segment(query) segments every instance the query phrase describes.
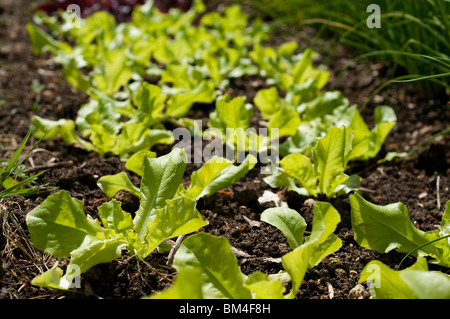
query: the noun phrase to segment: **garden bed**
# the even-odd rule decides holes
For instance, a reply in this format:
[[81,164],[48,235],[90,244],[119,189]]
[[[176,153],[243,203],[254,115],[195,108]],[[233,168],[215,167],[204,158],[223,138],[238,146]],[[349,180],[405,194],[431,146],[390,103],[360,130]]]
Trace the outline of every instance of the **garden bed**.
[[[389,151],[408,152],[418,144],[449,126],[450,112],[448,101],[442,98],[423,98],[417,95],[415,89],[406,85],[395,84],[380,93],[365,109],[362,115],[367,123],[371,123],[374,107],[386,104],[394,108],[398,121],[385,141],[382,152],[373,160],[351,169],[362,176],[360,190],[365,198],[380,206],[400,201],[407,206],[414,225],[424,231],[436,230],[441,220],[444,206],[450,195],[450,154],[448,149],[450,138],[448,134],[426,143],[410,157],[397,159],[377,165],[376,161]],[[95,266],[82,275],[81,288],[74,292],[65,292],[32,286],[30,282],[45,267],[50,268],[55,260],[31,246],[25,221],[25,215],[44,201],[48,193],[25,198],[18,196],[1,202],[8,212],[6,234],[0,240],[2,267],[0,271],[0,298],[102,298],[135,299],[152,294],[170,286],[176,275],[176,270],[166,265],[168,253],[153,252],[143,262],[128,255],[109,263]],[[70,86],[65,80],[57,63],[48,55],[39,56],[33,55],[25,24],[31,22],[33,12],[26,1],[3,1],[0,7],[0,146],[0,158],[9,158],[29,129],[31,117],[35,114],[48,119],[75,118],[78,108],[87,101],[87,97]],[[209,225],[200,230],[227,239],[235,250],[241,270],[248,275],[258,271],[270,274],[277,273],[283,269],[279,259],[290,250],[285,237],[277,228],[260,221],[260,215],[267,208],[276,206],[274,202],[258,203],[265,191],[273,192],[304,217],[308,225],[312,224],[312,199],[282,189],[273,189],[263,181],[264,176],[257,167],[227,189],[199,201],[197,208]],[[125,170],[124,164],[115,156],[102,157],[74,146],[68,146],[60,138],[42,142],[24,164],[30,171],[49,170],[38,179],[38,184],[65,190],[73,197],[82,200],[86,212],[95,216],[99,206],[109,200],[97,184],[98,177],[119,173]],[[369,261],[377,259],[394,269],[404,255],[393,252],[382,254],[361,247],[355,242],[350,217],[350,205],[347,195],[329,200],[342,216],[335,233],[342,241],[342,248],[326,258],[305,277],[296,298],[305,299],[341,299],[370,297],[366,284],[362,283],[363,290],[355,290],[361,272]],[[355,54],[340,47],[329,66],[332,82],[353,103],[361,105],[376,88],[389,79],[390,67],[380,61],[368,60],[348,68],[340,77],[336,77]],[[229,92],[231,96],[246,95],[250,102],[262,84],[257,78],[243,77],[231,82]],[[188,117],[206,121],[215,105],[197,105],[188,113]],[[127,193],[119,193],[125,211],[134,212],[139,208],[139,201]],[[189,182],[190,174],[199,168],[199,164],[189,164],[182,181]],[[159,155],[167,154],[171,147],[153,147],[154,151]],[[300,35],[294,39],[303,45],[309,42]],[[139,177],[131,174],[133,183],[139,186]],[[414,264],[414,257],[406,260],[405,265]],[[430,265],[447,274],[448,269]]]

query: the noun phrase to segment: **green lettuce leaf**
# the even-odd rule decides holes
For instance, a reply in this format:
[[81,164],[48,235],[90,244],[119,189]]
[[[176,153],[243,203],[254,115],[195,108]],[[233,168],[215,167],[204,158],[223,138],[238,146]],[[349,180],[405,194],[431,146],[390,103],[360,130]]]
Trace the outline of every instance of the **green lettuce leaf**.
[[130,214],[122,210],[120,202],[113,199],[111,201],[103,204],[98,208],[99,216],[103,224],[107,229],[112,230],[118,234],[126,234],[129,230],[133,229],[134,225]]
[[142,240],[147,236],[147,229],[145,225],[153,220],[156,214],[155,209],[165,207],[167,199],[172,199],[176,192],[180,183],[186,168],[187,157],[184,150],[175,148],[169,154],[156,158],[151,158],[145,157],[143,165],[143,174],[140,188],[141,198],[141,202],[140,207],[136,214],[134,221],[136,232]]
[[198,86],[191,90],[187,92],[182,92],[176,93],[169,98],[165,112],[165,116],[178,118],[186,115],[195,103],[212,103],[216,97],[215,88],[213,84],[206,81],[201,81]]
[[255,105],[257,106],[260,111],[262,116],[264,120],[269,120],[281,109],[282,105],[282,101],[279,95],[276,87],[270,87],[272,88],[259,90],[255,96],[254,101]]
[[89,102],[81,106],[78,112],[76,122],[77,128],[83,137],[87,136],[94,133],[93,126],[98,125],[102,127],[109,135],[113,135],[117,134],[120,128],[120,114],[116,110],[116,101],[105,96],[99,92],[93,90],[90,94],[94,97]]
[[319,182],[319,193],[326,194],[329,198],[337,186],[349,178],[344,172],[349,158],[349,154],[352,148],[352,142],[351,144],[352,135],[348,133],[345,128],[340,129],[332,126],[328,131],[326,136],[318,141],[313,151],[313,160],[315,169]]
[[297,129],[300,124],[300,117],[297,111],[290,108],[286,106],[284,106],[275,114],[271,118],[269,122],[267,127],[269,130],[274,129],[279,129],[279,136],[295,135]]
[[64,270],[58,267],[58,262],[55,262],[52,268],[41,274],[32,279],[31,284],[36,286],[57,289],[65,290],[69,290],[70,286],[68,288],[66,283],[61,283],[61,279],[64,274]]
[[374,109],[374,114],[375,124],[373,129],[369,130],[368,126],[366,125],[359,112],[353,107],[353,117],[348,127],[349,131],[353,134],[354,138],[353,143],[353,148],[351,158],[360,161],[365,161],[376,156],[379,152],[387,136],[395,124],[397,120],[394,110],[387,106],[380,106]]
[[205,299],[202,289],[202,280],[191,280],[194,278],[200,278],[203,272],[198,268],[184,268],[179,270],[172,286],[160,292],[144,297],[144,299]]
[[166,239],[188,234],[196,231],[200,228],[208,225],[208,222],[204,221],[196,208],[196,201],[184,196],[182,197],[178,197],[167,201],[165,206],[156,210],[154,220],[150,222],[146,225],[146,236],[144,239],[143,249],[138,252],[138,255],[144,258],[150,254],[155,249]]
[[292,209],[283,207],[277,207],[266,209],[261,215],[261,220],[274,226],[281,230],[286,237],[289,245],[292,250],[294,250],[303,244],[303,236],[307,226],[305,220],[299,213]]
[[74,55],[64,54],[61,50],[55,58],[56,61],[62,65],[62,72],[67,82],[80,91],[87,93],[92,86],[90,79],[85,75],[81,72],[77,64],[77,58],[75,52]]
[[295,178],[297,182],[301,184],[306,190],[309,195],[315,196],[318,194],[316,173],[313,167],[311,160],[306,156],[302,154],[294,153],[285,157],[280,161],[280,165],[283,170],[290,176]]
[[157,157],[155,152],[143,150],[135,153],[128,159],[125,165],[126,169],[127,169],[135,173],[140,176],[144,175],[143,174],[143,169],[144,157],[153,158]]
[[224,158],[216,157],[209,160],[197,171],[191,175],[191,184],[186,191],[186,195],[192,198],[198,199],[202,197],[209,197],[218,191],[231,185],[236,181],[240,179],[248,173],[256,165],[256,157],[249,155],[245,158],[244,162],[237,166],[231,164],[231,162]]
[[202,291],[204,298],[209,298],[250,299],[251,295],[250,291],[244,287],[246,277],[241,271],[238,265],[236,256],[234,255],[228,242],[224,237],[216,237],[207,233],[202,232],[197,234],[190,236],[183,242],[175,256],[173,265],[178,270],[189,268],[199,269],[202,275],[196,278],[202,283]]
[[396,203],[383,206],[376,205],[367,201],[359,194],[350,195],[352,225],[354,230],[354,236],[357,243],[363,247],[371,249],[379,252],[386,253],[394,249],[399,252],[408,253],[412,252],[413,256],[431,256],[443,265],[450,266],[450,250],[447,240],[442,240],[434,241],[441,237],[438,231],[433,231],[425,232],[418,229],[412,223],[406,206],[400,203]]
[[245,99],[242,97],[237,97],[232,99],[227,93],[226,95],[216,102],[216,110],[210,114],[211,121],[209,122],[214,125],[210,127],[215,127],[221,129],[223,133],[226,133],[226,129],[236,129],[240,128],[246,130],[249,126],[249,122],[253,114],[253,110],[249,104],[245,104]]
[[59,135],[68,145],[72,145],[81,142],[81,139],[78,138],[75,133],[75,123],[71,120],[62,119],[55,121],[44,119],[38,116],[34,116],[31,122],[31,130],[37,138],[43,138],[44,140],[48,140],[54,138]]
[[292,287],[288,297],[293,298],[296,294],[306,273],[315,266],[326,256],[338,250],[342,245],[342,241],[333,234],[337,225],[340,221],[340,215],[332,205],[326,202],[316,202],[314,205],[314,215],[311,235],[307,237],[302,245],[282,257],[284,268],[291,278],[292,282]]
[[140,197],[140,189],[133,185],[128,176],[126,172],[122,172],[117,174],[113,175],[102,176],[97,182],[97,184],[102,191],[110,198],[114,197],[118,191],[123,190],[127,190],[131,192],[134,196]]
[[[450,200],[446,202],[445,209],[445,210],[443,214],[440,226],[441,226],[441,230],[440,232],[442,236],[450,235]],[[450,238],[448,241],[450,246]]]
[[[360,177],[356,175],[349,176],[345,173],[352,149],[352,134],[347,131],[345,127],[341,128],[331,127],[323,138],[317,140],[316,144],[312,150],[312,154],[313,162],[307,155],[295,153],[285,156],[280,162],[280,167],[275,169],[273,174],[263,179],[272,187],[277,187],[288,186],[288,189],[306,196],[315,196],[322,194],[331,197],[357,189]],[[298,187],[297,183],[301,184],[302,188]]]
[[367,281],[369,286],[372,297],[376,299],[450,299],[450,277],[442,272],[434,271],[428,271],[427,261],[421,256],[415,264],[408,268],[403,270],[392,270],[381,262],[377,260],[369,262],[363,270],[361,274],[359,282]]
[[122,256],[122,252],[126,247],[131,252],[133,252],[128,241],[121,236],[111,238],[104,240],[95,240],[86,245],[83,245],[71,252],[71,259],[63,279],[70,284],[74,278],[80,275],[92,267],[99,264],[109,262],[119,258]]
[[[169,288],[160,292],[144,298],[147,299],[202,299],[215,298],[210,296],[209,292],[205,294],[203,291],[205,283],[203,280],[192,280],[192,278],[200,278],[204,273],[200,267],[187,267],[179,270],[173,285]],[[256,272],[248,277],[242,289],[249,289],[253,294],[253,299],[282,299],[284,296],[285,289],[280,281],[273,280],[269,280],[267,276],[260,272]]]
[[277,280],[271,280],[266,274],[259,272],[255,272],[248,277],[245,283],[245,287],[252,291],[253,295],[254,295],[253,299],[284,299],[285,288],[281,282]]
[[156,123],[163,118],[163,109],[165,108],[165,104],[167,100],[167,96],[163,94],[161,88],[155,85],[150,84],[146,82],[139,82],[137,89],[132,94],[132,102],[137,108],[135,112],[131,118],[127,123],[145,123],[145,127],[150,127]]
[[27,215],[26,220],[32,241],[35,247],[58,258],[68,257],[73,250],[95,239],[104,239],[107,234],[107,230],[101,227],[98,221],[93,219],[84,213],[83,205],[82,201],[72,198],[65,190],[50,196],[46,200]]
[[133,75],[133,71],[127,64],[128,58],[123,47],[116,49],[105,50],[103,58],[97,66],[96,64],[93,76],[93,81],[95,84],[96,88],[103,92],[107,95],[110,96],[116,92],[122,87],[126,85]]

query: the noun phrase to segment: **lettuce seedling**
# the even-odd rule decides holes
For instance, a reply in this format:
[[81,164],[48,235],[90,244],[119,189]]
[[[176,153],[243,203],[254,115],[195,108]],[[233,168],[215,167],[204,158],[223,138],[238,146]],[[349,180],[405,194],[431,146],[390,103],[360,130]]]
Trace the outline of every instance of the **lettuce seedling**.
[[403,270],[392,270],[381,262],[377,260],[369,262],[363,270],[361,274],[359,282],[367,282],[373,299],[450,299],[450,276],[438,271],[429,271],[427,260],[423,257],[419,257],[414,265]]
[[169,97],[167,103],[167,107],[165,111],[165,117],[170,117],[179,118],[186,115],[191,108],[196,103],[212,103],[216,97],[215,86],[210,80],[205,80],[201,73],[192,67],[185,65],[170,64],[161,75],[161,83],[164,85],[169,83],[173,86],[171,88],[163,87],[163,91],[167,92]]
[[182,149],[177,149],[168,154],[159,158],[150,159],[145,157],[143,167],[143,175],[140,191],[141,204],[133,220],[130,214],[122,210],[121,203],[113,199],[98,208],[99,220],[94,219],[84,213],[83,204],[80,200],[74,199],[65,191],[49,196],[46,200],[27,215],[27,224],[33,244],[39,249],[57,258],[70,257],[70,262],[65,273],[56,264],[52,269],[34,279],[32,283],[39,286],[63,289],[69,289],[74,278],[78,276],[96,264],[108,262],[121,257],[122,250],[127,250],[130,254],[135,255],[139,258],[145,258],[166,239],[193,232],[208,224],[201,216],[196,208],[196,201],[188,197],[177,193],[186,165],[185,161],[186,155]]
[[283,265],[293,282],[291,293],[286,294],[282,281],[283,276],[279,274],[268,276],[260,272],[256,272],[248,276],[242,273],[238,265],[237,259],[226,239],[222,237],[217,237],[207,233],[198,233],[188,237],[181,245],[175,256],[174,265],[178,272],[177,277],[172,287],[161,292],[153,294],[149,298],[158,299],[185,298],[196,299],[226,298],[233,299],[285,299],[295,297],[306,272],[316,265],[326,256],[339,249],[342,243],[333,233],[340,220],[340,215],[330,204],[317,202],[314,209],[315,215],[311,235],[304,241],[303,236],[306,225],[303,218],[296,212],[287,208],[274,208],[266,210],[260,218],[279,228],[287,235],[288,241],[293,251],[283,256]]
[[210,118],[208,125],[210,128],[209,132],[213,135],[219,138],[230,147],[235,148],[240,151],[248,150],[249,146],[249,137],[245,132],[250,126],[250,120],[253,116],[253,109],[251,105],[245,103],[245,97],[240,97],[232,98],[227,94],[216,101],[216,110],[210,113]]
[[[165,129],[161,122],[163,118],[162,110],[165,104],[165,96],[161,94],[161,90],[156,86],[143,82],[134,93],[130,100],[120,101],[109,97],[96,90],[90,90],[91,100],[82,106],[75,121],[63,119],[55,121],[48,120],[35,116],[32,120],[31,126],[34,135],[38,137],[44,136],[46,140],[54,138],[59,135],[68,145],[78,144],[87,150],[96,152],[102,156],[109,153],[120,156],[124,162],[133,154],[142,150],[148,150],[156,144],[172,144],[174,140],[171,131]],[[131,117],[125,122],[121,122],[121,117]],[[81,136],[75,133],[78,129]]]
[[[246,152],[257,153],[267,152],[270,150],[275,153],[278,153],[278,141],[280,128],[276,127],[272,127],[266,130],[260,130],[258,131],[250,126],[250,121],[253,116],[253,108],[251,104],[245,103],[245,97],[238,97],[232,98],[227,94],[216,101],[216,110],[210,113],[210,118],[208,123],[209,129],[202,134],[209,138],[217,138],[230,149],[242,154]],[[282,128],[282,123],[278,123]]]
[[288,92],[292,87],[304,85],[307,81],[312,81],[319,90],[325,86],[329,77],[329,72],[315,68],[312,59],[314,53],[311,49],[307,49],[302,53],[295,55],[295,52],[298,48],[298,44],[294,42],[287,42],[281,46],[276,50],[270,47],[263,47],[260,45],[255,45],[253,51],[248,54],[260,69],[260,75],[268,78],[268,84],[276,86]]
[[[297,152],[310,156],[311,148],[316,144],[316,138],[324,135],[329,127],[335,126],[339,127],[344,126],[354,135],[354,148],[351,155],[351,159],[364,161],[376,156],[381,148],[386,137],[396,122],[396,116],[392,108],[385,106],[378,106],[374,112],[374,127],[370,130],[362,118],[355,105],[350,106],[348,101],[340,91],[320,92],[310,79],[304,85],[291,88],[286,93],[286,98],[281,98],[276,87],[259,90],[253,101],[260,111],[263,118],[269,122],[268,127],[280,126],[280,136],[290,135],[287,141],[280,145],[280,152],[283,156]],[[287,119],[281,125],[277,123],[282,118]]]
[[446,208],[442,218],[440,230],[425,232],[416,228],[410,220],[408,211],[406,206],[400,203],[396,203],[383,206],[376,205],[367,201],[360,194],[356,193],[350,197],[352,226],[354,230],[354,236],[357,243],[363,247],[374,250],[378,252],[385,253],[395,249],[399,252],[411,254],[416,257],[430,256],[433,259],[429,262],[445,266],[450,268],[450,240],[448,236],[450,233],[450,201],[447,202]]
[[152,294],[149,298],[156,299],[188,298],[191,299],[214,299],[218,298],[239,299],[283,299],[285,289],[280,281],[271,281],[266,274],[258,272],[247,277],[240,269],[236,257],[231,249],[229,242],[223,237],[217,237],[207,233],[202,232],[193,235],[184,240],[175,256],[173,265],[177,270],[178,273],[174,283],[171,287],[159,293]]
[[[287,186],[289,190],[295,191],[301,195],[310,196],[316,196],[322,194],[328,197],[333,197],[342,193],[346,193],[357,188],[360,178],[356,175],[348,176],[345,172],[353,148],[352,144],[353,136],[344,126],[343,128],[331,127],[324,137],[318,140],[312,151],[312,160],[305,155],[297,153],[291,154],[283,158],[280,162],[280,167],[275,169],[274,173],[263,180],[274,188]],[[303,187],[297,187],[298,182]]]
[[280,98],[277,87],[270,87],[272,88],[259,90],[254,99],[255,106],[257,106],[261,113],[263,119],[268,121],[267,128],[279,128],[279,136],[293,135],[296,133],[301,121],[300,114],[293,106],[293,103],[288,102],[289,98],[283,99]]
[[303,240],[306,224],[302,216],[298,214],[295,210],[283,207],[270,208],[264,211],[261,216],[261,220],[266,222],[280,229],[285,235],[292,251],[282,257],[284,270],[289,274],[292,281],[292,287],[288,297],[293,298],[296,294],[306,273],[322,261],[322,259],[340,249],[342,242],[337,236],[333,234],[337,225],[341,221],[339,212],[330,204],[326,202],[316,202],[314,205],[314,215],[311,234]]

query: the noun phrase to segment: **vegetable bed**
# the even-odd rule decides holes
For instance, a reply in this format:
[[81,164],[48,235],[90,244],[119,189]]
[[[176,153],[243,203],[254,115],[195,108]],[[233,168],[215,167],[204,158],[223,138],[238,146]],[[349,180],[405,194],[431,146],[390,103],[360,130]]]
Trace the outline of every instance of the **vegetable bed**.
[[[150,56],[137,54],[140,44],[103,62],[113,65],[126,53],[137,65],[121,71],[113,80],[98,69],[93,75],[98,91],[88,92],[89,68],[74,68],[70,53],[55,60],[59,46],[33,47],[43,36],[33,22],[33,10],[24,0],[8,1],[0,3],[0,158],[10,160],[32,126],[34,133],[26,143],[24,154],[40,141],[24,161],[25,175],[43,173],[32,184],[35,194],[1,199],[0,278],[0,298],[18,299],[89,298],[137,299],[142,297],[209,298],[218,297],[241,298],[355,299],[384,298],[449,298],[450,234],[450,168],[449,133],[450,107],[447,96],[422,97],[407,83],[395,84],[380,92],[357,112],[351,105],[363,106],[375,89],[390,79],[391,65],[377,60],[364,60],[345,68],[356,54],[341,46],[326,67],[322,65],[329,47],[338,44],[321,40],[313,50],[319,53],[313,57],[307,30],[296,36],[285,34],[269,36],[263,46],[279,49],[280,66],[296,52],[302,52],[291,62],[308,70],[313,84],[297,75],[290,78],[267,67],[264,53],[255,49],[265,31],[262,24],[241,37],[236,26],[237,39],[252,42],[252,58],[265,73],[255,71],[252,63],[237,65],[232,54],[214,69],[214,59],[203,57],[210,82],[204,81],[205,74],[186,71],[179,65],[164,69],[174,51],[154,53],[164,62],[154,60],[141,77],[135,75],[142,60],[146,63]],[[231,147],[244,152],[246,161],[238,163],[223,159],[181,164],[177,159],[191,154],[174,147],[176,140],[170,140],[170,132],[183,126],[196,130],[193,120],[200,121],[200,132],[215,128],[216,138],[224,138],[226,128],[277,128],[280,132],[283,157],[273,174],[267,174],[262,168],[268,163],[254,162],[251,156],[271,147],[262,136],[256,149],[226,139],[217,149]],[[303,81],[302,94],[330,93],[317,103],[327,109],[327,101],[340,101],[344,106],[337,111],[352,117],[347,126],[337,126],[312,102],[306,107],[314,110],[300,118],[296,112],[288,109],[289,95],[277,95],[271,87],[286,93],[294,81]],[[213,27],[224,17],[224,6],[207,2],[207,9],[218,14],[203,21]],[[299,123],[312,122],[322,115],[323,122],[309,126],[312,135],[296,135]],[[76,221],[68,227],[75,232],[68,234],[52,217],[59,214]],[[404,279],[397,272],[409,267],[431,276]],[[166,79],[168,100],[159,103],[157,91],[160,78]],[[243,13],[234,9],[228,11],[228,18],[240,23]],[[422,284],[425,278],[439,281],[441,290]],[[120,114],[99,111],[112,105],[120,109]],[[135,109],[121,103],[128,95],[132,96]],[[380,271],[382,283],[378,288],[373,270]],[[400,290],[385,291],[387,281]],[[216,276],[214,281],[201,269],[209,269]],[[120,88],[134,82],[143,86],[130,85],[129,91]],[[151,100],[154,106],[136,108]],[[157,115],[150,119],[146,118],[149,109]],[[201,151],[211,140],[202,139]],[[99,118],[79,116],[85,114],[95,113]],[[332,156],[340,163],[331,167]],[[367,280],[375,280],[371,290]],[[145,122],[148,127],[137,127]]]

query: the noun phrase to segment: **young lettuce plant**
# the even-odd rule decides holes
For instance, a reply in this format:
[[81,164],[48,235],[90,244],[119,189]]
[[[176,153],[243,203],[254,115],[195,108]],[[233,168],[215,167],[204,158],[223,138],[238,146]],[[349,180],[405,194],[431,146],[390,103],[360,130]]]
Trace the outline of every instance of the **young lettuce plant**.
[[[180,236],[193,232],[207,225],[196,208],[196,200],[232,183],[246,170],[241,168],[235,169],[227,167],[232,163],[218,163],[222,170],[215,168],[213,163],[209,163],[214,173],[209,170],[199,171],[197,181],[189,192],[182,187],[181,180],[185,171],[187,156],[183,149],[174,149],[170,154],[156,158],[150,158],[144,154],[139,156],[144,161],[141,167],[142,177],[140,188],[131,187],[140,199],[140,206],[134,217],[122,210],[120,202],[113,199],[99,207],[98,212],[101,221],[92,218],[84,213],[82,201],[73,198],[65,191],[49,196],[46,200],[27,215],[27,224],[33,244],[39,249],[57,258],[70,257],[70,262],[65,272],[55,263],[51,269],[32,280],[32,284],[40,286],[61,289],[70,289],[74,279],[93,266],[120,258],[124,250],[141,259],[145,258],[166,239]],[[100,183],[107,192],[111,195],[111,184],[108,180]],[[115,187],[115,191],[122,189],[120,184],[125,179],[121,179]],[[249,170],[252,166],[249,159],[246,163]],[[126,188],[130,188],[131,182],[126,178],[127,183]],[[137,163],[130,162],[130,168]]]
[[278,154],[278,139],[280,130],[283,131],[283,127],[288,119],[281,119],[274,124],[273,127],[269,127],[265,130],[258,131],[250,126],[250,120],[253,116],[253,109],[251,104],[247,104],[244,97],[231,98],[227,93],[216,101],[216,107],[215,111],[211,112],[208,124],[209,128],[202,134],[209,138],[218,138],[219,144],[224,143],[227,148],[236,152],[235,156],[239,157],[246,152],[260,155],[261,162],[266,162],[266,157],[274,158],[273,154]]
[[[411,221],[406,207],[400,203],[396,203],[383,206],[376,205],[366,201],[360,194],[356,193],[350,197],[352,225],[356,242],[363,247],[374,250],[378,252],[385,253],[395,249],[399,252],[407,253],[397,268],[399,268],[404,259],[411,255],[417,257],[415,264],[403,270],[394,270],[385,265],[381,261],[375,260],[368,263],[361,273],[360,282],[367,281],[372,297],[376,299],[450,299],[450,276],[438,271],[429,271],[428,262],[450,268],[450,201],[447,202],[440,226],[440,230],[424,232],[416,228]],[[431,261],[425,258],[432,257]]]
[[425,232],[416,228],[410,220],[408,211],[406,206],[400,203],[395,203],[384,206],[376,205],[367,201],[360,194],[356,193],[350,197],[352,226],[354,230],[354,236],[357,243],[363,247],[382,253],[386,253],[394,249],[399,252],[410,254],[416,257],[431,257],[430,263],[436,264],[450,268],[450,201],[447,202],[440,226],[440,230]]
[[73,279],[96,264],[108,262],[120,257],[123,250],[127,250],[131,254],[143,259],[162,243],[164,239],[192,232],[207,224],[201,217],[195,207],[195,201],[185,197],[175,197],[176,192],[184,171],[185,165],[183,152],[173,152],[165,156],[152,161],[145,160],[143,170],[144,178],[140,188],[141,196],[141,203],[140,208],[133,220],[130,214],[122,210],[120,202],[113,200],[99,207],[98,212],[101,222],[85,214],[83,208],[83,203],[79,200],[73,198],[65,191],[49,196],[46,200],[27,215],[27,224],[33,244],[39,249],[57,258],[70,257],[70,262],[65,273],[59,268],[57,263],[48,271],[33,279],[32,284],[40,286],[62,289],[70,289]]
[[[205,80],[203,76],[199,71],[192,67],[187,65],[169,64],[161,75],[161,83],[162,91],[167,93],[169,97],[167,101],[167,106],[164,113],[166,118],[168,117],[179,118],[186,115],[191,108],[196,103],[203,103],[208,104],[213,102],[216,97],[215,86],[210,80]],[[165,84],[169,83],[173,86],[169,88]]]
[[252,61],[249,55],[251,48],[260,44],[267,38],[270,28],[257,18],[249,26],[249,18],[237,4],[226,8],[222,14],[215,12],[210,12],[202,16],[201,23],[209,34],[215,32],[214,40],[210,41],[210,45],[217,47],[212,51],[208,48],[202,51],[200,61],[202,68],[206,69],[205,75],[209,76],[216,85],[216,87],[223,88],[227,87],[231,78],[236,78],[245,75],[254,75],[258,73],[258,68]]
[[[312,151],[312,160],[305,155],[297,153],[291,154],[283,158],[280,162],[280,167],[275,168],[274,173],[263,180],[274,188],[287,186],[289,190],[295,191],[301,195],[308,196],[317,196],[321,194],[329,198],[357,189],[360,177],[356,175],[348,176],[345,172],[347,165],[353,151],[353,134],[349,132],[344,126],[343,128],[331,127],[324,137],[318,140]],[[298,182],[302,187],[297,186]]]
[[[215,12],[208,12],[202,15],[197,26],[191,21],[182,25],[174,16],[162,19],[163,20],[175,19],[173,22],[164,23],[164,28],[155,40],[155,45],[153,51],[153,57],[159,62],[168,66],[175,65],[191,67],[202,74],[202,78],[207,80],[217,88],[223,89],[228,86],[231,78],[239,77],[245,74],[256,74],[257,68],[248,56],[248,52],[254,44],[258,44],[267,38],[267,28],[258,18],[252,25],[248,25],[248,16],[242,12],[240,6],[228,6],[222,14]],[[145,21],[135,21],[136,26],[146,25],[146,29],[154,29],[156,24],[161,23],[161,19],[155,19],[150,27],[147,16]],[[157,65],[151,70],[158,73]]]
[[245,103],[245,97],[240,97],[232,98],[227,94],[216,101],[216,108],[210,115],[208,125],[210,129],[204,134],[210,134],[219,138],[230,147],[239,151],[246,151],[249,147],[249,137],[245,132],[250,126],[250,120],[253,116],[253,109],[251,105]]
[[228,241],[223,237],[217,237],[207,233],[201,232],[190,236],[183,241],[175,256],[173,265],[177,270],[177,277],[171,287],[159,293],[147,297],[153,299],[224,299],[282,299],[285,289],[280,281],[271,281],[266,274],[259,272],[246,276],[240,269],[236,258]]
[[283,208],[270,209],[264,212],[262,218],[272,224],[278,227],[287,235],[288,241],[293,251],[283,256],[283,265],[292,282],[292,290],[286,295],[280,274],[267,276],[259,271],[248,276],[242,273],[230,245],[224,237],[217,237],[207,233],[199,233],[189,236],[181,245],[174,258],[174,266],[178,272],[177,277],[172,287],[160,293],[153,294],[149,298],[162,299],[182,298],[197,299],[228,298],[233,299],[285,299],[294,298],[307,271],[316,265],[326,256],[339,249],[341,242],[333,233],[341,217],[329,203],[315,203],[315,215],[311,235],[303,242],[303,236],[306,224],[302,218],[297,212]]
[[342,242],[334,233],[337,225],[341,220],[339,212],[330,204],[326,202],[316,202],[314,205],[314,214],[311,234],[305,239],[303,238],[306,227],[306,223],[302,216],[294,210],[284,207],[271,208],[264,211],[261,216],[261,220],[266,222],[278,228],[286,236],[289,246],[293,250],[282,257],[284,268],[292,282],[292,287],[288,297],[292,298],[296,295],[306,273],[321,262],[322,259],[340,249]]
[[282,118],[290,119],[283,124],[284,132],[280,132],[280,136],[290,135],[287,141],[280,145],[280,153],[284,156],[295,152],[309,155],[316,142],[316,138],[325,134],[328,128],[334,126],[340,127],[345,126],[353,135],[358,149],[353,152],[351,159],[365,161],[377,155],[386,137],[396,122],[396,116],[392,108],[385,106],[380,106],[375,109],[374,114],[375,124],[371,131],[362,118],[355,105],[350,106],[348,101],[339,91],[319,92],[313,81],[309,80],[304,85],[292,88],[286,92],[286,98],[281,98],[276,87],[259,90],[253,101],[260,111],[264,120],[268,121],[268,126]]
[[[96,152],[102,156],[108,153],[120,156],[123,161],[127,160],[131,155],[141,150],[148,150],[156,144],[172,144],[174,140],[171,131],[165,129],[161,122],[164,118],[162,111],[165,105],[165,98],[159,87],[143,82],[132,94],[131,100],[120,101],[109,97],[96,90],[90,90],[91,100],[80,108],[76,120],[61,119],[56,121],[48,120],[35,116],[31,124],[34,136],[41,137],[45,135],[45,139],[51,139],[59,135],[68,145],[79,144],[87,150]],[[127,122],[121,121],[121,117],[129,117]],[[76,132],[80,132],[81,138]]]
[[315,68],[312,59],[314,53],[311,49],[307,49],[302,53],[295,55],[298,45],[296,42],[287,42],[281,46],[276,50],[271,47],[263,47],[260,45],[255,45],[253,51],[249,54],[252,59],[260,70],[260,75],[267,77],[269,85],[274,85],[286,91],[290,90],[294,86],[300,86],[309,81],[313,81],[315,85],[319,90],[325,86],[329,77],[329,72]]

